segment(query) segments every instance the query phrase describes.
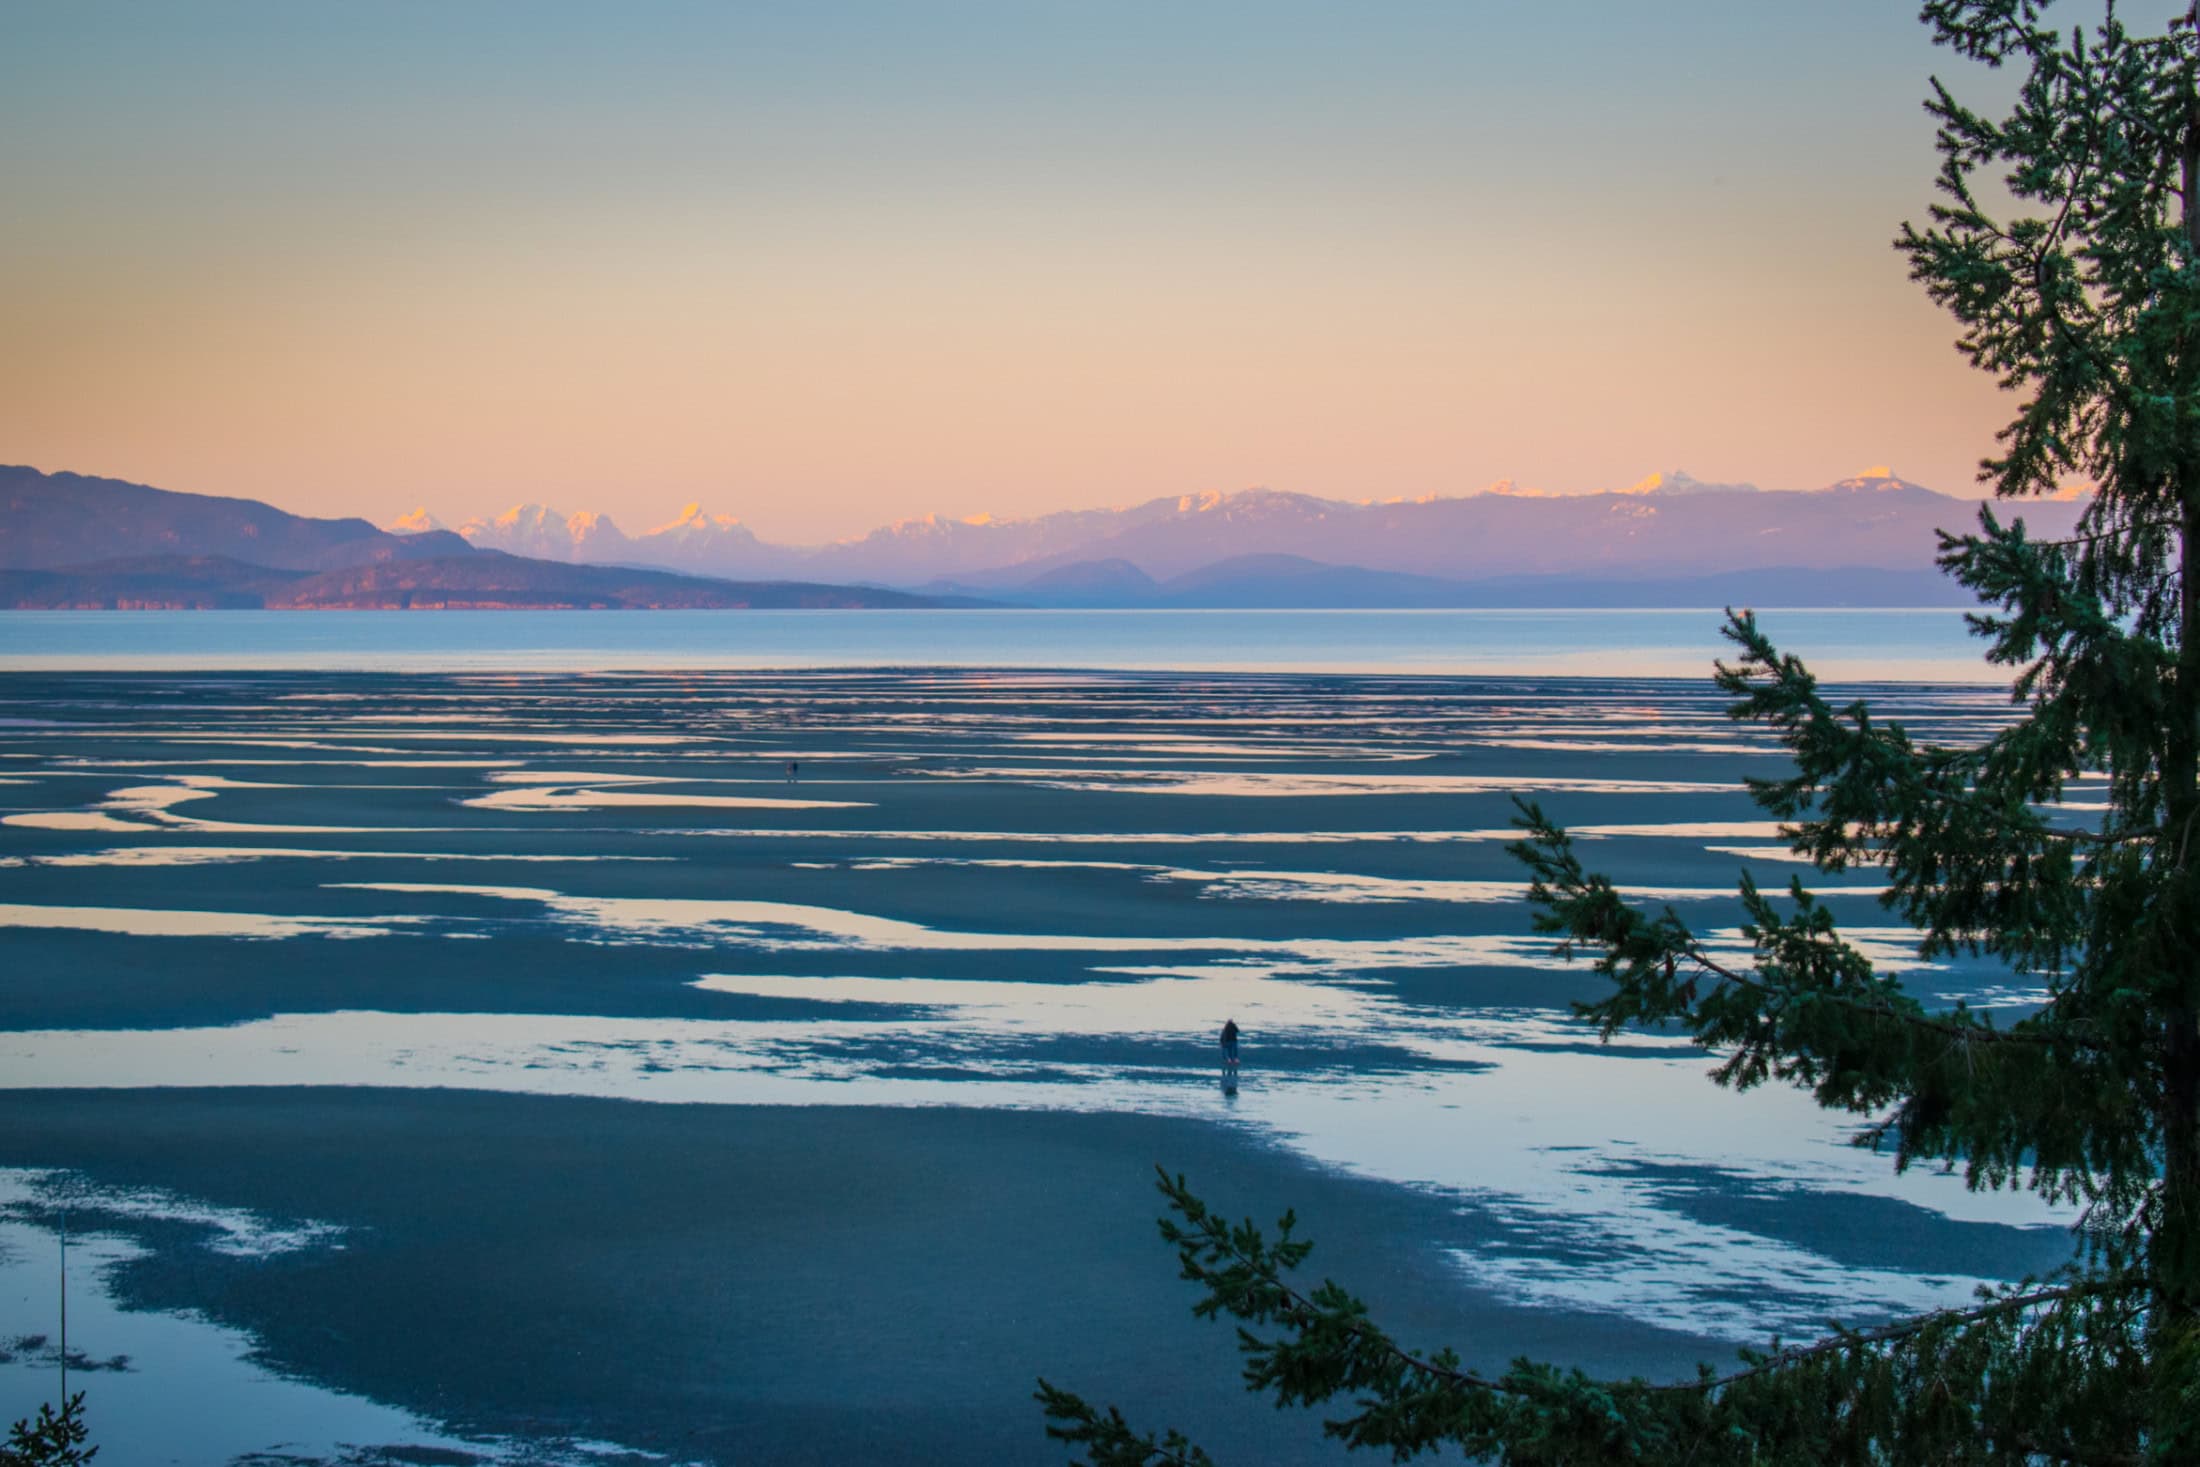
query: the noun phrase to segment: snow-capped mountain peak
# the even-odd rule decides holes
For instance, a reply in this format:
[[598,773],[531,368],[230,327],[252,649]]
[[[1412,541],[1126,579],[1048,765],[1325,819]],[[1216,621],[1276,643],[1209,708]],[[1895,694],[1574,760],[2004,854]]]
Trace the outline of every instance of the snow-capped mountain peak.
[[417,507],[383,527],[392,533],[406,535],[420,534],[443,530],[448,527],[423,506]]
[[1653,473],[1625,488],[1613,491],[1620,494],[1673,496],[1726,493],[1758,493],[1758,486],[1749,482],[1712,482],[1700,480],[1683,470],[1675,469]]
[[510,548],[498,542],[540,533],[543,528],[561,518],[557,512],[537,503],[522,503],[493,516],[474,516],[460,525],[457,531],[471,542],[501,549]]
[[566,520],[565,527],[571,543],[571,557],[577,560],[593,558],[591,553],[607,556],[619,552],[632,543],[607,514],[583,510],[575,513]]
[[533,502],[516,505],[492,517],[474,517],[458,527],[458,533],[476,547],[535,558],[572,562],[620,559],[632,543],[607,514],[584,510],[568,516],[549,506]]
[[722,534],[737,532],[744,535],[750,534],[737,517],[723,514],[707,514],[699,501],[692,501],[685,505],[674,519],[648,533],[652,535],[677,535],[684,538],[699,535]]
[[1861,494],[1920,491],[1923,487],[1894,474],[1889,465],[1881,464],[1868,467],[1860,472],[1825,486],[1816,492]]
[[628,541],[622,538],[625,556],[672,568],[718,574],[749,574],[770,570],[785,555],[760,545],[752,531],[733,515],[707,513],[699,502],[690,501],[672,520]]
[[519,531],[542,526],[562,518],[559,512],[539,503],[529,502],[516,505],[496,516],[488,523],[498,529]]

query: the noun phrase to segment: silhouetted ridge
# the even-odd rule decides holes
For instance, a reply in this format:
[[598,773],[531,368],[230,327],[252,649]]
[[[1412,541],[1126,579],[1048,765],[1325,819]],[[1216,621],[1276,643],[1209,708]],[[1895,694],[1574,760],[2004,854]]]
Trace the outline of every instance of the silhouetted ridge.
[[0,570],[0,607],[15,609],[687,609],[929,608],[944,604],[938,599],[890,590],[793,582],[730,582],[626,568],[565,565],[480,550],[457,556],[386,560],[321,572],[266,567],[217,556],[141,556],[70,567]]

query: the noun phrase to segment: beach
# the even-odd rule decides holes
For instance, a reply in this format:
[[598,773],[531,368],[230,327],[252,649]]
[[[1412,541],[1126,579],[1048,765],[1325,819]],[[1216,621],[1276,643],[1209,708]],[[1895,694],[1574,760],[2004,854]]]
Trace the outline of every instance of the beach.
[[[1155,1227],[1157,1162],[1233,1217],[1297,1212],[1317,1246],[1307,1274],[1346,1282],[1404,1342],[1496,1368],[1517,1355],[1674,1379],[1742,1344],[1947,1302],[2068,1257],[2067,1216],[2023,1194],[1980,1194],[1847,1145],[1852,1123],[1778,1087],[1736,1098],[1705,1078],[1712,1060],[1671,1034],[1598,1039],[1569,1013],[1600,981],[1531,930],[1511,841],[1515,796],[1575,827],[1587,861],[1736,952],[1739,871],[1775,888],[1803,872],[1739,784],[1783,762],[1699,680],[852,669],[801,672],[13,672],[0,685],[0,1161],[19,1257],[0,1264],[0,1337],[44,1330],[54,1299],[42,1252],[66,1203],[87,1262],[72,1287],[109,1302],[114,1331],[169,1318],[224,1332],[234,1402],[269,1382],[388,1410],[350,1436],[252,1438],[245,1404],[205,1452],[117,1460],[602,1461],[1060,1460],[1029,1393],[1045,1377],[1252,1461],[1332,1460],[1314,1413],[1278,1413],[1238,1390],[1231,1331],[1200,1320]],[[1977,959],[1923,962],[1863,868],[1814,881],[1851,936],[1930,999],[2017,1012],[2037,996]],[[158,1352],[84,1378],[96,1434],[157,1449],[161,1379],[184,1368]],[[1920,736],[1973,736],[2006,706],[1987,690],[1908,684],[1874,690]],[[0,1363],[1,1407],[20,1415],[53,1380],[36,1347]],[[1241,1082],[1225,1090],[1215,1035],[1233,1017],[1245,1034]]]

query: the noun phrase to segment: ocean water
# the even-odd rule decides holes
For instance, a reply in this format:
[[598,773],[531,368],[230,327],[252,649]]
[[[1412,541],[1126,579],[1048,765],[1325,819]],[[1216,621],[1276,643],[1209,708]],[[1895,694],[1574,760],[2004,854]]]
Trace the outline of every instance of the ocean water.
[[[1501,674],[1698,678],[1731,647],[1720,637],[1721,610],[1186,611],[1047,611],[1039,610],[639,612],[0,612],[0,669],[433,671],[944,666],[1218,672]],[[1957,610],[1941,609],[1767,609],[1759,618],[1784,649],[1803,655],[1823,677],[1856,681],[1993,681]]]

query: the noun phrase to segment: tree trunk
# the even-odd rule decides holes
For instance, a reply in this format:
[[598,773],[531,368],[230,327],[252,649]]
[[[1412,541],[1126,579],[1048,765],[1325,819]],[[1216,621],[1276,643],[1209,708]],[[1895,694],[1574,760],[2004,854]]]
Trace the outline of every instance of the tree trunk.
[[[2162,1206],[2153,1238],[2154,1325],[2172,1336],[2181,1336],[2200,1319],[2200,941],[2196,884],[2187,874],[2186,857],[2200,810],[2200,574],[2200,453],[2188,447],[2179,454],[2179,646],[2162,769],[2166,846],[2158,855],[2170,867],[2164,879],[2158,945],[2164,1029],[2159,1121],[2163,1140]],[[2189,60],[2185,72],[2188,118],[2181,148],[2181,221],[2191,259],[2200,259],[2200,88]],[[2188,11],[2188,47],[2200,36],[2200,0]],[[2195,363],[2178,364],[2189,381]]]
[[[2180,647],[2163,763],[2165,860],[2175,863],[2165,879],[2156,948],[2162,968],[2164,1030],[2159,1120],[2163,1139],[2162,1208],[2153,1239],[2156,1324],[2182,1328],[2200,1320],[2200,921],[2200,908],[2185,857],[2200,817],[2200,573],[2200,468],[2188,467],[2178,488],[2182,504],[2179,556],[2180,596]],[[2185,163],[2187,233],[2200,232],[2200,211],[2191,208],[2192,184],[2200,174],[2200,149],[2188,146]]]

